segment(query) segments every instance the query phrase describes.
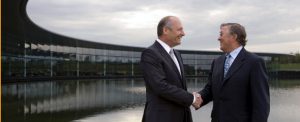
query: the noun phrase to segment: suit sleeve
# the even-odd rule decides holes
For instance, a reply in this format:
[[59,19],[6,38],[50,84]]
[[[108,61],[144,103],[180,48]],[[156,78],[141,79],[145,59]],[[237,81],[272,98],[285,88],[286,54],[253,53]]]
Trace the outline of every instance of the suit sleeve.
[[164,65],[159,62],[160,58],[159,60],[152,50],[148,49],[147,49],[142,53],[141,60],[141,67],[144,74],[145,84],[146,82],[146,87],[152,91],[159,96],[170,101],[172,101],[178,104],[183,106],[188,107],[192,104],[193,100],[194,99],[192,94],[188,92],[181,88],[178,88],[177,86],[170,84],[166,81],[166,75],[162,65]]
[[200,105],[203,106],[210,102],[211,100],[212,102],[212,76],[214,65],[215,60],[214,59],[211,65],[211,69],[209,73],[208,82],[205,86],[199,93],[200,93],[203,100],[203,103]]
[[250,72],[250,77],[252,104],[252,122],[267,122],[270,109],[270,99],[269,92],[268,77],[266,71],[265,64],[263,60],[263,59],[258,58],[258,60],[255,60],[252,65],[251,74]]

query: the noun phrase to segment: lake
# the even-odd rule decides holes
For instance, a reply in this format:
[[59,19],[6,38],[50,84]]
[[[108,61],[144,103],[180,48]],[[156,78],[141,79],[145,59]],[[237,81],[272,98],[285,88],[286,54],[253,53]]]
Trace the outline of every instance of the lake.
[[[2,121],[9,122],[72,122],[140,122],[142,117],[145,100],[145,89],[143,79],[100,79],[96,80],[79,80],[36,82],[11,83],[7,84],[2,84]],[[299,112],[300,114],[300,80],[270,80],[271,109],[269,119],[270,122],[281,122],[285,121],[292,122],[300,122]],[[210,115],[212,107],[212,103],[207,105],[196,111],[192,109],[192,111],[194,122],[206,122],[210,121]],[[189,91],[198,91],[203,88],[207,81],[205,78],[189,78],[187,82]]]

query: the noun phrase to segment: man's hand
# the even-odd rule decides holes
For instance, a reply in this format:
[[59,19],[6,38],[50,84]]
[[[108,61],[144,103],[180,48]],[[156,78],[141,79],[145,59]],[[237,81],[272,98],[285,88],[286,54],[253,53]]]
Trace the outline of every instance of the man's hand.
[[199,93],[195,92],[193,92],[193,94],[196,99],[194,103],[191,105],[196,109],[194,110],[198,110],[200,107],[203,101],[201,95]]

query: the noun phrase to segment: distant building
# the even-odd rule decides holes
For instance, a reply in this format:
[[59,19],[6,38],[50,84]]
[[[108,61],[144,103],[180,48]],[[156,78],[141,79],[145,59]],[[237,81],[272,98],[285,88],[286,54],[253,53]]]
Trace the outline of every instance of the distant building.
[[[5,82],[19,81],[40,80],[70,79],[89,78],[108,78],[131,77],[141,77],[142,75],[139,65],[141,51],[145,48],[100,43],[92,42],[68,37],[50,32],[38,26],[30,20],[26,12],[26,7],[28,0],[4,0],[2,3],[2,80]],[[206,77],[208,74],[212,60],[222,54],[221,52],[203,51],[180,50],[184,61],[184,66],[186,75],[192,77]],[[276,75],[276,61],[278,61],[281,56],[290,56],[283,54],[257,53],[265,59],[270,73]]]

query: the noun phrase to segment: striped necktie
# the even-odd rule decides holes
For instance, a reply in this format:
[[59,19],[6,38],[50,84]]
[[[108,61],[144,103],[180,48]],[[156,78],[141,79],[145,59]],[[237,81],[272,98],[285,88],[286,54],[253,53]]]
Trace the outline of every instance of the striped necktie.
[[226,58],[224,65],[224,77],[225,77],[229,69],[231,64],[230,65],[231,57],[232,57],[229,53],[228,55],[227,53]]

